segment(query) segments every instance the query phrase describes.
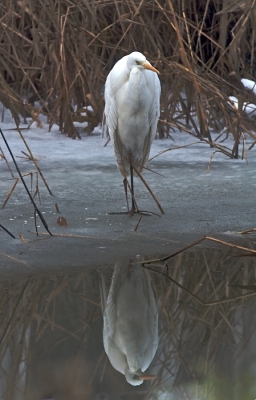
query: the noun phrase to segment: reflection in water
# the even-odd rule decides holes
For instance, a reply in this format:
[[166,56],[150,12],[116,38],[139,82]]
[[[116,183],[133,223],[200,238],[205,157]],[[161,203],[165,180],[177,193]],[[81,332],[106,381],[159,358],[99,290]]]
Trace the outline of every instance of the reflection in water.
[[[168,261],[169,276],[204,302],[213,304],[206,306],[199,302],[187,292],[163,275],[163,264],[154,265],[155,272],[141,273],[140,264],[104,269],[103,288],[110,287],[109,293],[102,291],[107,306],[112,303],[113,308],[118,303],[120,316],[131,314],[124,311],[133,304],[137,314],[142,315],[141,320],[145,317],[145,297],[135,298],[143,293],[137,289],[142,283],[143,291],[154,292],[158,307],[159,346],[150,367],[157,377],[138,387],[131,386],[109,362],[104,350],[102,332],[102,313],[99,289],[103,270],[97,271],[85,270],[81,273],[71,276],[39,278],[16,282],[1,282],[0,313],[0,398],[6,400],[40,400],[44,399],[65,400],[140,400],[228,400],[256,399],[256,334],[255,257],[235,257],[237,250],[202,249],[187,251]],[[126,318],[122,325],[125,332],[130,322]],[[146,346],[146,334],[143,328],[142,346]],[[220,302],[237,296],[236,301]],[[253,294],[248,297],[240,297],[248,292]],[[122,334],[118,341],[124,346]],[[157,345],[151,344],[152,353]],[[129,278],[124,281],[125,274]]]
[[142,384],[144,380],[152,379],[156,376],[142,374],[150,365],[158,347],[158,313],[148,271],[144,269],[138,264],[131,264],[127,268],[117,264],[114,269],[111,286],[107,297],[104,276],[102,274],[102,303],[104,324],[103,333],[104,348],[113,367],[118,371],[125,375],[127,382],[134,386]]
[[[30,333],[30,329],[28,327],[25,332],[20,324],[20,329],[16,326],[13,333],[14,333],[10,339],[7,345],[3,347],[1,357],[0,391],[0,398],[12,399],[16,400],[24,398],[22,393],[25,393],[26,387],[28,346]],[[16,361],[18,356],[19,362]]]

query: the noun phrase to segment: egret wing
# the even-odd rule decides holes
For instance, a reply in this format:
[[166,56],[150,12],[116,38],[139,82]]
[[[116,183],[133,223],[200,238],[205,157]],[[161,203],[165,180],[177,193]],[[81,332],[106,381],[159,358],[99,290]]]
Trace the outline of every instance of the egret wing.
[[151,143],[155,137],[156,132],[157,128],[157,125],[160,114],[160,100],[161,88],[159,79],[156,73],[152,73],[154,79],[148,83],[150,86],[150,91],[151,89],[153,94],[154,92],[153,99],[149,112],[149,122],[151,129]]
[[117,95],[129,78],[129,74],[127,70],[126,63],[127,55],[117,62],[113,68],[110,72],[107,78],[105,86],[105,94],[104,92],[105,100],[105,106],[104,113],[106,117],[106,121],[111,138],[112,138],[116,130],[118,118]]
[[154,295],[151,284],[150,278],[148,272],[139,266],[137,267],[133,274],[137,282],[133,282],[135,287],[137,283],[137,288],[133,295],[137,302],[137,306],[134,310],[134,314],[135,318],[131,327],[131,333],[130,337],[127,335],[126,345],[126,350],[127,360],[130,370],[133,371],[139,369],[139,368],[144,372],[150,365],[158,347],[158,313]]
[[123,90],[125,85],[129,79],[129,72],[126,65],[127,55],[118,61],[110,72],[107,78],[105,88],[105,106],[104,113],[106,118],[106,122],[109,134],[112,141],[116,158],[117,163],[121,173],[125,176],[126,175],[122,166],[123,157],[119,150],[122,148],[118,134],[117,128],[119,115],[118,114],[118,105],[117,103],[118,93]]
[[150,96],[151,100],[149,109],[148,113],[149,125],[149,132],[146,138],[144,146],[144,152],[143,150],[144,157],[142,163],[143,166],[149,157],[150,147],[156,135],[157,127],[158,120],[160,115],[160,100],[161,88],[159,79],[156,73],[151,71],[146,70],[145,73],[147,85],[148,92]]
[[107,355],[113,367],[117,370],[123,374],[127,364],[125,356],[116,344],[115,341],[117,318],[116,295],[118,290],[120,270],[120,266],[116,266],[112,277],[112,281],[108,296],[106,296],[106,288],[105,279],[102,274],[101,281],[101,299],[103,311],[103,319],[104,323],[103,330],[103,337],[104,347]]

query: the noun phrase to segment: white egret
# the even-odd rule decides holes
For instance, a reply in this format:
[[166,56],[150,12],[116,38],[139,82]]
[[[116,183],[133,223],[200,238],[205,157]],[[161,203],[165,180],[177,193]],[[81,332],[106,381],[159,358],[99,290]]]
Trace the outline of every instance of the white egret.
[[133,52],[118,61],[110,72],[107,78],[105,88],[105,108],[104,112],[106,119],[106,123],[110,137],[113,143],[116,161],[119,169],[124,179],[127,199],[127,176],[131,175],[132,210],[132,214],[137,211],[134,203],[133,166],[140,173],[147,162],[152,142],[156,134],[157,125],[160,113],[160,95],[161,89],[159,79],[157,75],[160,72],[152,66],[146,59],[144,55],[138,52]]
[[148,272],[137,264],[131,265],[126,269],[117,264],[113,272],[111,287],[107,296],[106,291],[104,276],[102,276],[102,287],[101,294],[103,313],[103,342],[106,353],[113,367],[120,372],[125,375],[127,382],[134,386],[142,384],[144,380],[155,379],[155,375],[147,375],[143,373],[150,365],[158,347],[158,313],[154,296]]

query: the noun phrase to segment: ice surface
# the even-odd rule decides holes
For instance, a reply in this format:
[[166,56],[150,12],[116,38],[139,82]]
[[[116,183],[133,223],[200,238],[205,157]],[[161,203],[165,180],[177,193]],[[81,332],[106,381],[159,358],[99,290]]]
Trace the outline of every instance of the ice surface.
[[[20,125],[21,131],[31,151],[40,164],[49,160],[63,163],[71,161],[75,164],[79,164],[81,167],[85,166],[96,165],[102,167],[115,164],[113,148],[110,141],[106,147],[107,138],[102,136],[102,130],[100,126],[94,130],[93,134],[89,136],[85,135],[81,129],[80,133],[83,140],[73,140],[64,135],[59,132],[59,128],[55,123],[49,133],[47,121],[42,115],[42,128],[37,127],[36,121],[32,123],[28,130],[26,129],[29,123]],[[151,148],[150,159],[160,154],[154,161],[169,161],[173,162],[182,161],[186,161],[187,163],[196,164],[199,160],[208,162],[214,150],[209,145],[186,133],[178,131],[170,133],[174,141],[169,139],[159,139],[154,141]],[[4,116],[4,120],[1,124],[1,128],[15,156],[23,158],[17,158],[17,162],[23,162],[26,158],[20,151],[28,152],[17,130],[9,110],[5,110]],[[230,134],[225,142],[221,143],[223,137],[219,138],[218,142],[232,149],[233,145],[233,138]],[[223,161],[229,162],[229,158],[219,152],[214,158],[214,162]],[[3,150],[6,157],[10,161],[10,156],[1,138],[0,141],[0,146]],[[248,104],[245,106],[246,111],[251,113],[254,105]],[[213,140],[220,135],[216,132],[211,132]],[[247,146],[253,141],[249,136],[247,139]],[[230,98],[237,104],[237,100],[234,96]],[[255,150],[251,150],[248,155],[249,157]],[[189,147],[180,148],[180,146],[189,146]]]

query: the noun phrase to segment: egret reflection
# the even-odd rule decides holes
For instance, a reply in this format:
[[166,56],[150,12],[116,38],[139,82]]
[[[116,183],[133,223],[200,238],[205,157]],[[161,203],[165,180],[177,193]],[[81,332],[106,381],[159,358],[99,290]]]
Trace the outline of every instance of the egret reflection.
[[125,375],[127,382],[134,386],[142,384],[144,380],[153,379],[155,375],[148,375],[144,373],[150,365],[155,355],[158,345],[159,340],[158,333],[158,313],[155,299],[148,271],[143,268],[138,264],[130,264],[126,267],[116,264],[113,272],[111,285],[108,294],[107,293],[104,275],[102,275],[101,284],[101,297],[103,313],[103,342],[106,353],[112,365],[116,370]]

